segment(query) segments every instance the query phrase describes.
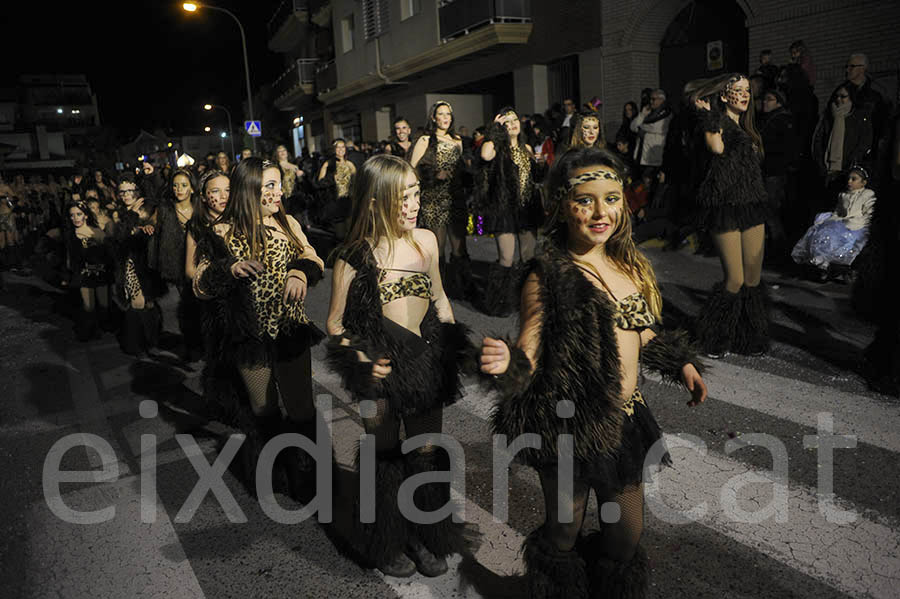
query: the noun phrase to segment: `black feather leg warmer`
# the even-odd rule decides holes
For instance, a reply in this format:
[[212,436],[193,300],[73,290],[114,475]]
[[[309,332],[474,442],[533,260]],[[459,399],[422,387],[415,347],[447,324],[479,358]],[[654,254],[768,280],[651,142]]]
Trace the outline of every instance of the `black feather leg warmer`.
[[[410,539],[408,523],[400,512],[398,500],[399,489],[405,478],[404,457],[398,451],[382,452],[375,455],[375,498],[375,522],[362,522],[362,503],[366,499],[358,496],[354,503],[352,522],[352,537],[349,542],[350,546],[364,566],[374,567],[390,561],[405,549]],[[356,463],[361,465],[358,449]],[[363,485],[358,486],[361,494]]]
[[602,597],[612,599],[643,599],[646,595],[649,585],[649,576],[650,570],[647,556],[643,547],[638,545],[632,558],[628,561],[623,562],[610,559],[604,555],[604,541],[601,533],[592,533],[580,537],[576,545],[576,550],[584,560],[588,574],[591,597]]
[[641,351],[641,358],[644,366],[660,374],[665,382],[682,384],[681,375],[682,367],[688,363],[693,364],[701,375],[705,369],[705,364],[699,359],[698,349],[690,339],[686,331],[679,329],[675,330],[664,330],[657,334]]
[[713,288],[712,292],[694,322],[694,335],[705,353],[717,354],[732,350],[738,333],[741,308],[741,298],[740,293],[732,293],[727,290],[722,283],[717,283]]
[[[430,552],[439,557],[445,557],[466,552],[470,549],[464,534],[465,528],[463,524],[454,522],[451,515],[433,524],[420,524],[410,523],[411,537],[419,540]],[[405,465],[407,477],[425,473],[450,471],[450,461],[447,453],[442,447],[436,447],[427,451],[415,450],[406,455]],[[415,489],[413,498],[416,508],[427,513],[444,508],[451,501],[450,482],[422,484]]]
[[589,581],[584,561],[575,550],[561,551],[544,536],[543,527],[530,532],[523,545],[523,559],[525,563],[530,599],[589,599]]

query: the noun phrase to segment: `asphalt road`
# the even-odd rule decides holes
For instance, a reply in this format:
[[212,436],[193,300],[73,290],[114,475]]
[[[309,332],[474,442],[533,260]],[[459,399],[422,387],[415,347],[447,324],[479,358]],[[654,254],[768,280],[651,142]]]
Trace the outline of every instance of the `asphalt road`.
[[[83,345],[74,339],[70,321],[56,312],[61,295],[36,279],[5,274],[0,301],[0,496],[0,596],[13,598],[230,597],[481,597],[478,590],[499,583],[509,596],[520,596],[521,541],[544,518],[540,490],[533,472],[516,466],[510,470],[508,518],[492,517],[494,475],[487,417],[492,400],[468,380],[466,397],[445,412],[444,426],[465,448],[465,488],[455,490],[466,520],[482,534],[474,568],[461,575],[458,558],[451,560],[451,572],[437,579],[393,579],[360,568],[339,553],[329,537],[335,530],[309,519],[293,525],[273,522],[227,471],[222,478],[234,501],[223,504],[209,493],[194,511],[184,509],[199,478],[193,461],[213,461],[228,428],[204,419],[195,384],[199,366],[182,364],[168,351],[143,361],[122,355],[113,335]],[[775,304],[774,349],[759,358],[732,356],[715,362],[706,377],[712,398],[699,408],[686,408],[687,394],[647,376],[642,388],[669,440],[675,464],[650,483],[644,541],[652,566],[651,597],[805,598],[900,597],[900,432],[900,401],[868,391],[858,372],[861,351],[874,331],[851,314],[845,286],[804,282],[766,272]],[[672,319],[696,314],[710,286],[720,275],[717,259],[649,249]],[[340,463],[349,471],[360,430],[357,409],[323,363],[323,347],[314,349],[314,387]],[[478,334],[514,333],[516,319],[484,317],[465,303],[455,303],[455,314]],[[106,471],[106,480],[62,483],[58,495],[43,480],[56,459],[64,470]],[[306,305],[314,321],[323,325],[330,291],[330,273],[310,294]],[[82,512],[115,508],[104,523],[71,523],[61,516],[65,507]],[[491,239],[468,240],[471,255],[485,262],[495,257]],[[851,448],[833,449],[833,461],[825,460],[828,431],[850,437]],[[167,328],[174,328],[174,296],[164,300]],[[105,456],[81,444],[99,439],[112,451]],[[284,509],[299,509],[289,498],[279,498]],[[141,468],[155,454],[156,470]],[[823,483],[833,471],[831,496]],[[587,521],[596,527],[596,504]],[[63,442],[74,446],[61,454]]]

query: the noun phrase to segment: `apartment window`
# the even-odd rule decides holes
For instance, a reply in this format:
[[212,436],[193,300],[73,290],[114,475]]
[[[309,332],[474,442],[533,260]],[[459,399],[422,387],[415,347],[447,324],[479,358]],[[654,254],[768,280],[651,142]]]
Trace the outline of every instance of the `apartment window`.
[[389,0],[363,0],[363,14],[365,39],[368,40],[376,38],[388,32],[390,28],[390,23]]
[[401,21],[409,18],[421,12],[421,0],[400,0],[401,6]]
[[354,15],[351,14],[341,20],[342,49],[345,54],[353,49],[355,28],[354,25]]

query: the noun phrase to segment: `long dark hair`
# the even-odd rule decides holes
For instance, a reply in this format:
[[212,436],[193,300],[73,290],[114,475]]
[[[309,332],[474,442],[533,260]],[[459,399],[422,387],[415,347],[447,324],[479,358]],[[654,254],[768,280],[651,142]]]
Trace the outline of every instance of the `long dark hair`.
[[[231,228],[227,235],[227,240],[236,235],[245,238],[250,249],[251,259],[257,260],[265,253],[266,245],[265,229],[262,224],[261,193],[264,170],[271,168],[279,170],[277,164],[260,158],[251,156],[240,161],[234,169],[231,176],[232,191],[225,209],[217,221],[230,224]],[[305,248],[292,230],[287,218],[283,203],[280,203],[278,212],[273,216],[287,238],[302,252]]]
[[[726,115],[728,105],[722,99],[722,95],[726,93],[729,87],[742,79],[746,79],[749,85],[749,77],[740,73],[728,73],[698,83],[690,96],[690,105],[693,105],[695,99],[705,99],[709,101],[712,111],[719,115]],[[754,145],[762,155],[764,151],[762,139],[755,125],[755,110],[752,95],[747,109],[739,118],[739,124],[743,131],[747,133]]]
[[446,106],[450,109],[451,115],[451,120],[450,125],[447,130],[447,134],[454,140],[460,139],[455,130],[455,119],[452,107],[447,101],[439,100],[432,105],[429,111],[429,114],[423,135],[429,136],[428,145],[426,152],[429,153],[436,151],[437,143],[437,138],[436,133],[437,129],[436,120],[436,111],[442,106]]
[[76,208],[82,211],[85,215],[88,226],[95,228],[99,228],[99,226],[94,215],[89,209],[86,202],[82,200],[67,203],[65,207],[65,217],[67,225],[67,228],[74,237],[76,228],[72,225],[69,213],[72,208]]
[[195,202],[198,191],[198,186],[196,177],[192,171],[185,167],[177,167],[171,174],[168,181],[165,196],[170,206],[174,206],[176,200],[173,189],[175,177],[179,175],[185,176],[188,180],[191,188],[191,193],[190,202],[193,208],[195,206]]

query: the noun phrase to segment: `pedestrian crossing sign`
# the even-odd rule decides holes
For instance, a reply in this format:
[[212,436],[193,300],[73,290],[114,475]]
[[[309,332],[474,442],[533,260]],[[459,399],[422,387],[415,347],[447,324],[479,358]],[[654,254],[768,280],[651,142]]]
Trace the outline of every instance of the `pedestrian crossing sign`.
[[244,124],[246,132],[251,136],[257,137],[261,136],[261,121],[245,121]]

